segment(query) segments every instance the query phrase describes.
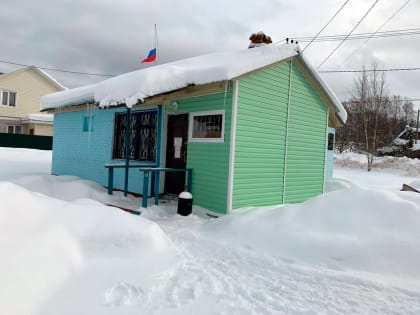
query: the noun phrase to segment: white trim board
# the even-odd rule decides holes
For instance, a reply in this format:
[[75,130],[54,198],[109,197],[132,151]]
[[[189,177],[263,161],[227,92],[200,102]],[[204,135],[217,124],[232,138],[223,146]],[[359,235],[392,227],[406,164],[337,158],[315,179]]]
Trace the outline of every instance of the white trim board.
[[236,139],[237,115],[238,100],[239,80],[234,81],[232,106],[231,117],[231,136],[230,143],[229,166],[228,183],[227,198],[227,213],[232,212],[233,193],[234,171],[235,161]]

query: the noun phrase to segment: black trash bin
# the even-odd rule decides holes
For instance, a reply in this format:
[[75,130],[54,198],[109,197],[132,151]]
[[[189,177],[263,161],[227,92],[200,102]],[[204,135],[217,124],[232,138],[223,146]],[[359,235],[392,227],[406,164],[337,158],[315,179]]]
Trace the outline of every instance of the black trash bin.
[[177,213],[181,215],[186,216],[190,215],[192,212],[193,197],[191,193],[187,192],[182,192],[178,197],[178,204]]

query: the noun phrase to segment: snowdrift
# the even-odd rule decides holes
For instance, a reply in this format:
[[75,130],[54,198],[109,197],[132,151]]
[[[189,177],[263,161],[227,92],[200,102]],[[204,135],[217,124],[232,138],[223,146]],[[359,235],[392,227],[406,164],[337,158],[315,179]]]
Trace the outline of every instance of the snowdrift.
[[[416,159],[405,157],[400,157],[384,156],[382,157],[375,157],[373,161],[373,169],[375,170],[379,169],[384,170],[395,172],[397,171],[405,175],[410,176],[420,176],[420,164],[418,159]],[[334,159],[334,163],[336,167],[352,168],[367,169],[367,159],[366,155],[356,153],[352,152],[344,152],[340,154],[335,154]]]
[[51,170],[52,151],[15,148],[7,148],[1,147],[0,162],[2,166],[0,173],[0,180],[9,180],[14,179],[20,176],[37,175],[49,174]]
[[111,196],[107,195],[104,187],[92,181],[82,179],[75,176],[57,176],[45,175],[39,176],[33,175],[35,176],[26,176],[13,180],[14,183],[27,189],[33,192],[38,192],[51,197],[62,200],[69,201],[86,198],[96,200],[107,204],[111,202]]
[[51,302],[61,304],[56,313],[63,314],[62,306],[71,302],[80,303],[89,301],[101,308],[104,302],[103,293],[119,282],[134,278],[133,274],[145,281],[152,274],[166,269],[175,256],[173,244],[157,224],[138,216],[134,216],[88,199],[79,199],[71,203],[51,198],[25,189],[9,182],[0,182],[0,197],[2,201],[0,208],[0,300],[1,314],[28,314],[43,313],[41,306],[48,305],[51,310]]
[[203,228],[206,234],[229,246],[237,247],[241,246],[245,249],[253,250],[270,255],[279,256],[292,261],[298,261],[342,270],[349,269],[395,276],[420,278],[420,196],[410,195],[408,201],[404,192],[396,193],[354,188],[336,191],[317,197],[299,205],[294,205],[270,208],[259,208],[230,215],[208,223]]

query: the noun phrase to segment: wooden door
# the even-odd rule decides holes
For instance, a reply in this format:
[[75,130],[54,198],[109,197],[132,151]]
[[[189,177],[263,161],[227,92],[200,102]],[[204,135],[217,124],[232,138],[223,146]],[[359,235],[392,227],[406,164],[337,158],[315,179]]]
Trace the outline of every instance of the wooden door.
[[[182,114],[178,115],[169,115],[168,118],[167,137],[166,158],[166,168],[178,168],[185,169],[187,160],[188,124],[188,114]],[[170,194],[175,194],[177,195],[184,190],[185,180],[185,172],[165,172],[165,193]]]

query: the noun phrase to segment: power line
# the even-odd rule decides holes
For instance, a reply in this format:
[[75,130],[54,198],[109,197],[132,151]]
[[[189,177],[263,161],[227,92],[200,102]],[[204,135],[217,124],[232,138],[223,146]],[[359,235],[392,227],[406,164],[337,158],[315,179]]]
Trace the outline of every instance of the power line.
[[384,72],[403,71],[413,71],[420,70],[420,67],[410,67],[408,68],[401,68],[381,69],[372,69],[348,70],[325,70],[317,71],[320,73],[352,73],[371,72]]
[[[370,37],[374,34],[373,38],[384,37],[398,36],[411,35],[415,35],[420,34],[420,28],[414,28],[410,29],[403,29],[387,31],[380,32],[356,33],[351,36],[345,35],[330,35],[315,37],[294,37],[294,39],[304,42],[311,41],[315,42],[326,41],[337,41],[347,37],[349,37],[345,40],[356,39],[362,39]],[[58,72],[69,73],[74,74],[95,76],[110,77],[117,76],[114,74],[107,74],[93,73],[74,71],[67,70],[26,64],[13,62],[9,61],[0,60],[0,64],[1,63],[27,67],[32,66],[36,67],[40,69]],[[362,72],[362,70],[326,70],[318,72],[322,73],[350,72]],[[389,69],[384,71],[386,71],[418,70],[418,68],[408,69]],[[401,9],[407,4],[408,0]],[[381,70],[375,70],[378,71],[383,71]],[[276,42],[275,44],[280,43]]]
[[323,60],[317,68],[319,69],[335,52],[339,49],[346,40],[354,31],[366,17],[375,6],[380,0],[376,0],[373,4],[358,22],[348,34],[339,44],[327,57]]
[[[416,35],[420,34],[420,28],[414,28],[410,29],[406,29],[386,31],[379,32],[379,31],[374,32],[360,33],[355,33],[350,36],[345,40],[357,40],[369,38],[377,38],[388,37],[401,36]],[[315,42],[319,42],[338,41],[344,39],[348,35],[332,35],[320,36],[313,41]],[[314,37],[305,36],[307,37],[293,37],[294,40],[298,40],[300,42],[307,42],[311,41]]]
[[67,73],[84,75],[99,76],[108,77],[112,77],[116,75],[106,74],[91,73],[74,71],[67,70],[50,68],[33,65],[24,64],[7,61],[4,61],[0,60],[0,63],[2,63],[14,65],[27,67],[32,66],[43,70],[47,70],[51,71]]
[[343,63],[345,63],[358,51],[369,42],[369,40],[373,38],[379,31],[395,17],[409,2],[411,0],[408,0],[394,12],[382,25],[378,27],[376,31],[364,41],[364,43],[357,48],[351,53],[349,54],[347,58],[344,59]]
[[[416,98],[411,99],[407,98],[402,98],[401,101],[406,102],[411,102],[420,101],[420,99]],[[356,101],[344,101],[344,103],[353,104],[357,104],[360,102]]]
[[331,22],[339,13],[345,6],[349,1],[350,0],[346,0],[342,6],[339,9],[332,17],[327,23],[315,36],[303,49],[302,52],[304,52],[312,43],[320,34]]

